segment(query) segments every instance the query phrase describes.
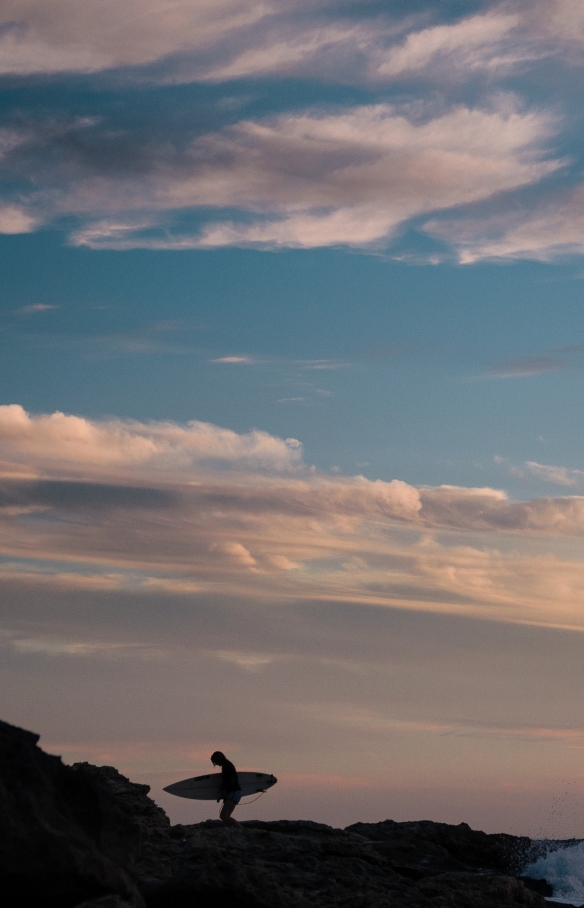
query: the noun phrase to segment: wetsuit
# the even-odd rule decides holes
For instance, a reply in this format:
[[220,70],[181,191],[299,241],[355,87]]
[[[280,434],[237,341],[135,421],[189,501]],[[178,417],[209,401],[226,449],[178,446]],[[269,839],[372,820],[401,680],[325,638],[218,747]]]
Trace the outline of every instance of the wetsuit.
[[[236,769],[233,763],[227,760],[221,769],[222,780],[221,785],[225,797],[238,803],[241,796],[241,789]],[[232,795],[239,795],[239,797],[229,797]]]

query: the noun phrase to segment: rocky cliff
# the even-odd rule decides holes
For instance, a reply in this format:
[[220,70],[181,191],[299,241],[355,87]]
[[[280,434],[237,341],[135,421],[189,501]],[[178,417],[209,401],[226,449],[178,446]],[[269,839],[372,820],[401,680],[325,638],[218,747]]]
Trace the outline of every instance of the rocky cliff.
[[475,908],[512,908],[513,903],[532,908],[544,908],[545,883],[518,879],[516,873],[538,847],[528,839],[473,831],[465,824],[454,826],[427,821],[398,823],[388,820],[375,824],[358,823],[343,830],[308,821],[245,822],[243,830],[225,829],[217,820],[190,826],[171,826],[164,812],[148,796],[148,786],[132,783],[111,767],[97,767],[84,763],[69,767],[37,746],[38,736],[0,721],[0,891],[11,896],[8,905],[39,908],[247,908]]

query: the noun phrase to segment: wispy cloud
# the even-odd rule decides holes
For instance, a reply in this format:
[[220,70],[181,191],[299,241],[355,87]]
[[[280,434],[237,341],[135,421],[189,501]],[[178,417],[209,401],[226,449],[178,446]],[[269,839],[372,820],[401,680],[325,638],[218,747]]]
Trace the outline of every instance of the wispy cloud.
[[26,4],[7,3],[0,17],[2,73],[24,75],[36,73],[94,73],[106,70],[145,69],[150,79],[161,81],[230,81],[243,78],[294,73],[344,82],[349,72],[355,81],[378,79],[390,80],[426,70],[431,76],[448,68],[451,72],[495,71],[509,68],[536,57],[581,45],[582,22],[577,0],[550,0],[542,2],[502,3],[482,13],[439,21],[439,10],[429,7],[424,18],[434,23],[421,29],[419,19],[394,4],[373,19],[370,10],[355,2],[343,5],[287,0],[279,4],[257,0],[200,0],[195,4],[178,0],[161,7],[157,0],[130,0],[122,7],[110,2],[92,8],[67,0],[34,0]]
[[54,637],[33,637],[23,638],[15,637],[9,641],[9,645],[17,652],[21,654],[42,655],[50,657],[72,657],[92,659],[120,659],[135,658],[143,660],[163,659],[167,657],[166,651],[161,647],[157,648],[148,644],[117,642],[76,641],[59,639]]
[[29,315],[43,312],[53,310],[59,309],[61,307],[57,305],[43,304],[34,304],[16,309],[14,313],[18,315]]
[[350,365],[350,363],[337,360],[327,359],[323,360],[298,360],[297,363],[304,369],[316,371],[334,371],[346,368]]
[[[139,180],[113,175],[109,190],[100,177],[99,207],[119,210],[122,199],[125,213],[93,222],[73,232],[71,242],[96,248],[194,249],[236,245],[275,248],[282,246],[309,248],[339,244],[365,246],[388,240],[399,225],[417,215],[489,199],[492,195],[536,182],[563,163],[545,158],[542,147],[553,127],[553,118],[542,112],[520,112],[507,97],[489,109],[471,109],[460,104],[443,113],[421,117],[419,109],[381,104],[328,113],[313,111],[258,121],[246,121],[195,140],[171,170],[154,152],[146,174],[142,173]],[[209,222],[197,234],[170,232],[153,210],[170,212],[179,208],[239,208],[245,219]],[[87,216],[97,214],[94,178],[89,171],[82,181],[55,196],[55,210]],[[130,208],[152,211],[147,217],[129,215]]]
[[532,477],[543,481],[552,484],[570,487],[584,486],[584,471],[582,470],[553,465],[540,464],[534,461],[526,461],[520,466],[513,466],[509,469],[512,474],[521,478],[525,478]]
[[[42,123],[16,116],[12,125],[0,129],[0,155],[7,180],[0,212],[0,233],[27,233],[43,225],[77,222],[70,234],[71,243],[96,249],[191,250],[236,245],[265,249],[345,246],[372,249],[389,245],[403,227],[429,217],[423,230],[455,249],[460,262],[528,258],[545,261],[582,252],[581,186],[519,201],[509,193],[536,184],[571,161],[553,155],[547,144],[564,126],[558,111],[531,110],[522,98],[510,99],[503,79],[549,56],[558,67],[580,65],[584,28],[577,0],[558,0],[487,4],[470,14],[452,18],[431,5],[415,15],[392,3],[388,9],[290,0],[277,4],[263,0],[175,0],[161,8],[157,0],[129,0],[122,7],[108,1],[95,8],[69,0],[32,0],[25,5],[9,2],[0,14],[0,56],[5,74],[112,72],[111,80],[141,79],[174,85],[182,81],[217,82],[291,75],[376,89],[380,83],[399,83],[411,103],[313,108],[275,116],[243,120],[193,139],[188,128],[151,130],[147,137],[113,127],[106,117],[47,115]],[[467,84],[470,77],[483,79],[472,106],[454,85]],[[423,104],[419,101],[438,80],[444,85],[446,100]],[[427,260],[438,261],[447,253],[432,252]],[[493,199],[490,212],[476,207]]]
[[[194,127],[151,129],[147,135],[113,127],[106,117],[51,115],[24,120],[19,114],[0,134],[0,154],[7,179],[0,215],[0,231],[18,233],[57,223],[71,225],[70,243],[97,249],[191,250],[231,246],[312,248],[339,245],[370,249],[387,246],[407,223],[433,215],[425,231],[455,247],[462,262],[483,258],[548,257],[581,251],[577,189],[572,200],[550,197],[548,208],[529,202],[523,215],[505,196],[522,187],[533,186],[568,162],[550,153],[549,139],[563,127],[558,113],[532,109],[520,98],[511,98],[489,83],[472,104],[455,92],[451,100],[421,104],[419,87],[409,86],[410,103],[325,106],[287,113],[242,121],[193,137]],[[336,5],[289,0],[282,4],[245,0],[192,3],[176,0],[161,9],[155,0],[133,0],[119,9],[109,2],[95,10],[68,0],[36,0],[25,5],[8,4],[0,40],[6,72],[51,72],[141,69],[141,79],[216,81],[292,73],[361,85],[406,78],[463,79],[481,70],[489,79],[531,59],[555,53],[570,20],[576,35],[577,12],[558,0],[547,24],[540,4],[500,4],[470,16],[443,20],[430,6],[421,17],[394,11],[376,16],[354,4],[343,14]],[[476,204],[496,198],[498,215],[477,215]],[[125,27],[132,9],[131,41]]]
[[566,365],[554,358],[545,356],[533,357],[524,357],[497,364],[492,364],[482,378],[491,379],[509,379],[531,377],[552,372],[561,371]]
[[412,720],[402,719],[384,713],[380,710],[362,708],[345,709],[332,706],[326,714],[324,722],[364,731],[381,733],[391,730],[421,734],[450,735],[465,737],[487,736],[521,738],[531,741],[561,740],[580,747],[584,747],[584,729],[571,727],[532,725],[526,723],[522,725],[499,725],[487,722],[454,720],[449,722]]
[[23,234],[33,232],[40,225],[41,220],[38,216],[22,207],[10,204],[4,205],[0,205],[0,234]]
[[467,74],[477,69],[494,70],[515,65],[528,54],[527,47],[520,42],[513,44],[508,42],[509,33],[517,27],[521,20],[520,15],[507,13],[496,9],[485,14],[472,16],[451,24],[436,25],[419,31],[412,31],[401,44],[391,48],[377,68],[377,74],[382,77],[394,77],[430,68],[434,70],[441,67],[448,70],[451,77],[458,72]]
[[534,2],[522,2],[522,9],[523,18],[527,29],[545,46],[558,52],[560,49],[573,62],[580,62],[579,54],[584,46],[584,13],[578,0],[534,0]]
[[[364,60],[367,50],[374,51],[379,42],[379,31],[392,35],[389,23],[382,20],[377,29],[366,21],[361,23],[348,20],[333,21],[329,24],[322,20],[311,23],[308,19],[282,22],[266,29],[261,44],[252,38],[245,49],[234,54],[228,59],[214,65],[197,69],[196,64],[191,71],[197,73],[199,80],[218,82],[257,76],[278,75],[299,73],[346,81],[347,76],[342,75],[343,65],[358,78],[368,77]],[[181,72],[185,71],[184,63]]]
[[17,74],[68,72],[89,73],[111,68],[143,66],[172,54],[202,51],[239,29],[251,28],[275,11],[272,4],[258,0],[197,0],[196,4],[183,0],[176,0],[162,7],[157,0],[131,0],[122,7],[112,1],[94,6],[81,5],[72,0],[33,0],[24,6],[13,2],[5,3],[0,19],[2,30],[0,40],[1,72]]
[[526,259],[547,262],[584,252],[584,190],[581,185],[571,189],[559,191],[553,195],[546,195],[531,202],[507,207],[503,204],[498,214],[479,217],[454,218],[440,222],[434,218],[424,226],[428,233],[446,240],[457,249],[460,263],[467,264],[482,260]]
[[545,350],[538,355],[526,356],[521,356],[505,361],[490,364],[481,375],[475,376],[473,380],[493,380],[523,378],[528,378],[566,370],[574,368],[578,362],[573,359],[584,352],[584,346],[579,344],[574,344]]
[[[584,498],[576,496],[513,501],[500,489],[448,487],[418,488],[396,479],[389,482],[320,471],[303,464],[300,442],[257,433],[242,435],[207,424],[141,423],[117,420],[99,422],[59,414],[31,417],[16,406],[0,408],[0,453],[3,478],[0,489],[0,538],[7,561],[0,573],[0,583],[59,589],[109,590],[137,596],[239,595],[262,601],[331,601],[461,615],[518,623],[581,627],[578,608],[584,586],[584,564],[575,560],[520,552],[522,538],[584,536]],[[497,549],[498,537],[513,535],[515,551],[505,554]],[[37,477],[16,478],[15,463]],[[439,530],[454,535],[440,543],[433,536]],[[569,484],[577,480],[574,472],[559,475]],[[552,470],[536,464],[527,465],[533,472]],[[469,533],[486,540],[470,546]]]
[[[93,361],[121,356],[155,354],[189,356],[201,356],[204,352],[194,336],[206,327],[187,320],[177,320],[144,325],[133,330],[105,333],[86,334],[68,331],[58,332],[49,330],[30,332],[15,329],[14,324],[5,329],[28,347],[34,349],[74,352],[85,358]],[[47,310],[60,309],[61,307],[41,304],[12,311],[15,315],[30,316]]]
[[258,361],[252,357],[247,355],[228,355],[209,360],[213,363],[239,365],[249,365],[256,364]]
[[222,661],[236,665],[246,671],[256,673],[260,671],[267,666],[272,664],[276,661],[277,656],[270,654],[224,650],[217,650],[209,653]]
[[208,361],[216,364],[237,365],[290,367],[297,367],[302,370],[317,371],[334,371],[350,367],[351,362],[332,359],[287,359],[280,357],[259,357],[246,354],[230,354],[213,358]]

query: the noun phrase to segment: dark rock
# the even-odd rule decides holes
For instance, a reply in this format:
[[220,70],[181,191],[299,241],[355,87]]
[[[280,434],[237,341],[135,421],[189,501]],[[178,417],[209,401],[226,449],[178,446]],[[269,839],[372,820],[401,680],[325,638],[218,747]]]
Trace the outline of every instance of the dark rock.
[[0,722],[0,891],[11,894],[10,905],[39,908],[232,908],[513,908],[545,908],[544,896],[552,889],[543,881],[516,878],[513,874],[526,859],[540,853],[544,846],[525,838],[476,832],[465,824],[454,826],[426,821],[399,823],[389,820],[374,824],[357,823],[344,830],[309,821],[246,821],[241,829],[227,829],[218,821],[172,827],[163,811],[148,797],[149,787],[131,782],[112,767],[95,767],[86,763],[65,767],[59,758],[46,755],[35,745],[39,737]]
[[[179,841],[170,835],[147,856],[147,866],[140,862],[137,869],[142,878],[142,891],[148,908],[182,908],[193,903],[199,908],[236,904],[246,908],[334,908],[441,908],[502,908],[514,902],[532,908],[543,908],[545,899],[512,877],[470,870],[443,872],[442,866],[453,862],[446,847],[428,841],[427,835],[420,833],[416,852],[416,835],[409,829],[404,849],[408,851],[409,865],[393,863],[394,853],[386,856],[382,833],[387,832],[387,824],[372,824],[380,835],[379,840],[369,829],[370,837],[309,822],[287,821],[266,822],[247,821],[242,830],[225,829],[214,821],[182,827],[185,837]],[[429,855],[434,862],[434,870],[429,867]],[[447,827],[447,842],[453,827]]]
[[[132,782],[113,767],[109,766],[98,767],[86,762],[73,764],[72,769],[95,781],[99,787],[105,787],[113,796],[118,806],[126,815],[133,825],[140,829],[140,843],[161,831],[165,834],[170,831],[170,822],[164,810],[148,797],[150,786]],[[139,847],[135,855],[139,854]]]
[[141,898],[127,870],[128,857],[136,854],[139,831],[128,819],[112,795],[88,776],[63,765],[61,758],[46,754],[37,746],[38,736],[0,721],[0,888],[4,895],[11,893],[9,904],[22,905],[33,904],[39,908],[71,908],[84,900],[116,893],[133,905],[141,905]]
[[76,908],[132,908],[131,903],[124,900],[118,895],[109,894],[98,898],[83,902],[76,906]]
[[464,822],[456,826],[428,821],[420,821],[399,823],[387,820],[376,824],[357,823],[347,827],[347,831],[358,833],[372,840],[383,844],[385,854],[390,858],[393,853],[396,861],[409,864],[409,860],[402,860],[408,853],[416,855],[415,865],[434,872],[444,870],[462,870],[469,867],[506,873],[524,866],[531,847],[531,840],[526,837],[519,837],[503,834],[489,834],[473,830]]
[[544,879],[536,879],[526,876],[520,876],[516,878],[524,883],[525,887],[544,896],[550,897],[553,896],[553,887]]
[[529,908],[540,908],[544,903],[542,897],[526,888],[522,882],[512,877],[466,873],[452,873],[424,880],[419,888],[422,893],[431,897],[434,904],[456,905],[460,908],[485,908],[512,903],[523,905]]
[[185,868],[169,879],[156,886],[146,889],[146,901],[149,908],[192,908],[194,903],[199,908],[284,908],[289,904],[266,880],[262,881],[267,888],[262,893],[258,878],[252,880],[252,884],[248,886],[245,872],[237,872],[238,868],[227,866],[221,867],[214,866],[206,869]]

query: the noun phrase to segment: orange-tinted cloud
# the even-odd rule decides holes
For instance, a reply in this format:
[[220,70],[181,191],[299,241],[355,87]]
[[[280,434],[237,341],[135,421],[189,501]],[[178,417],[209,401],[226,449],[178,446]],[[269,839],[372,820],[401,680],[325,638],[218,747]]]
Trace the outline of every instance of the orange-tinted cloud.
[[[415,487],[396,479],[389,482],[320,472],[303,464],[301,444],[257,432],[242,435],[204,423],[175,424],[112,420],[97,421],[61,414],[29,416],[21,407],[0,407],[0,455],[5,479],[0,481],[0,548],[6,560],[0,571],[0,583],[42,584],[51,588],[119,591],[137,595],[196,596],[213,592],[253,597],[261,601],[315,600],[349,602],[422,611],[467,615],[501,621],[583,628],[580,605],[584,587],[584,565],[578,559],[546,550],[545,538],[580,537],[584,532],[584,498],[576,496],[513,501],[503,491],[487,488]],[[30,474],[26,477],[13,475],[15,462]],[[540,551],[534,554],[527,545],[541,539]]]

